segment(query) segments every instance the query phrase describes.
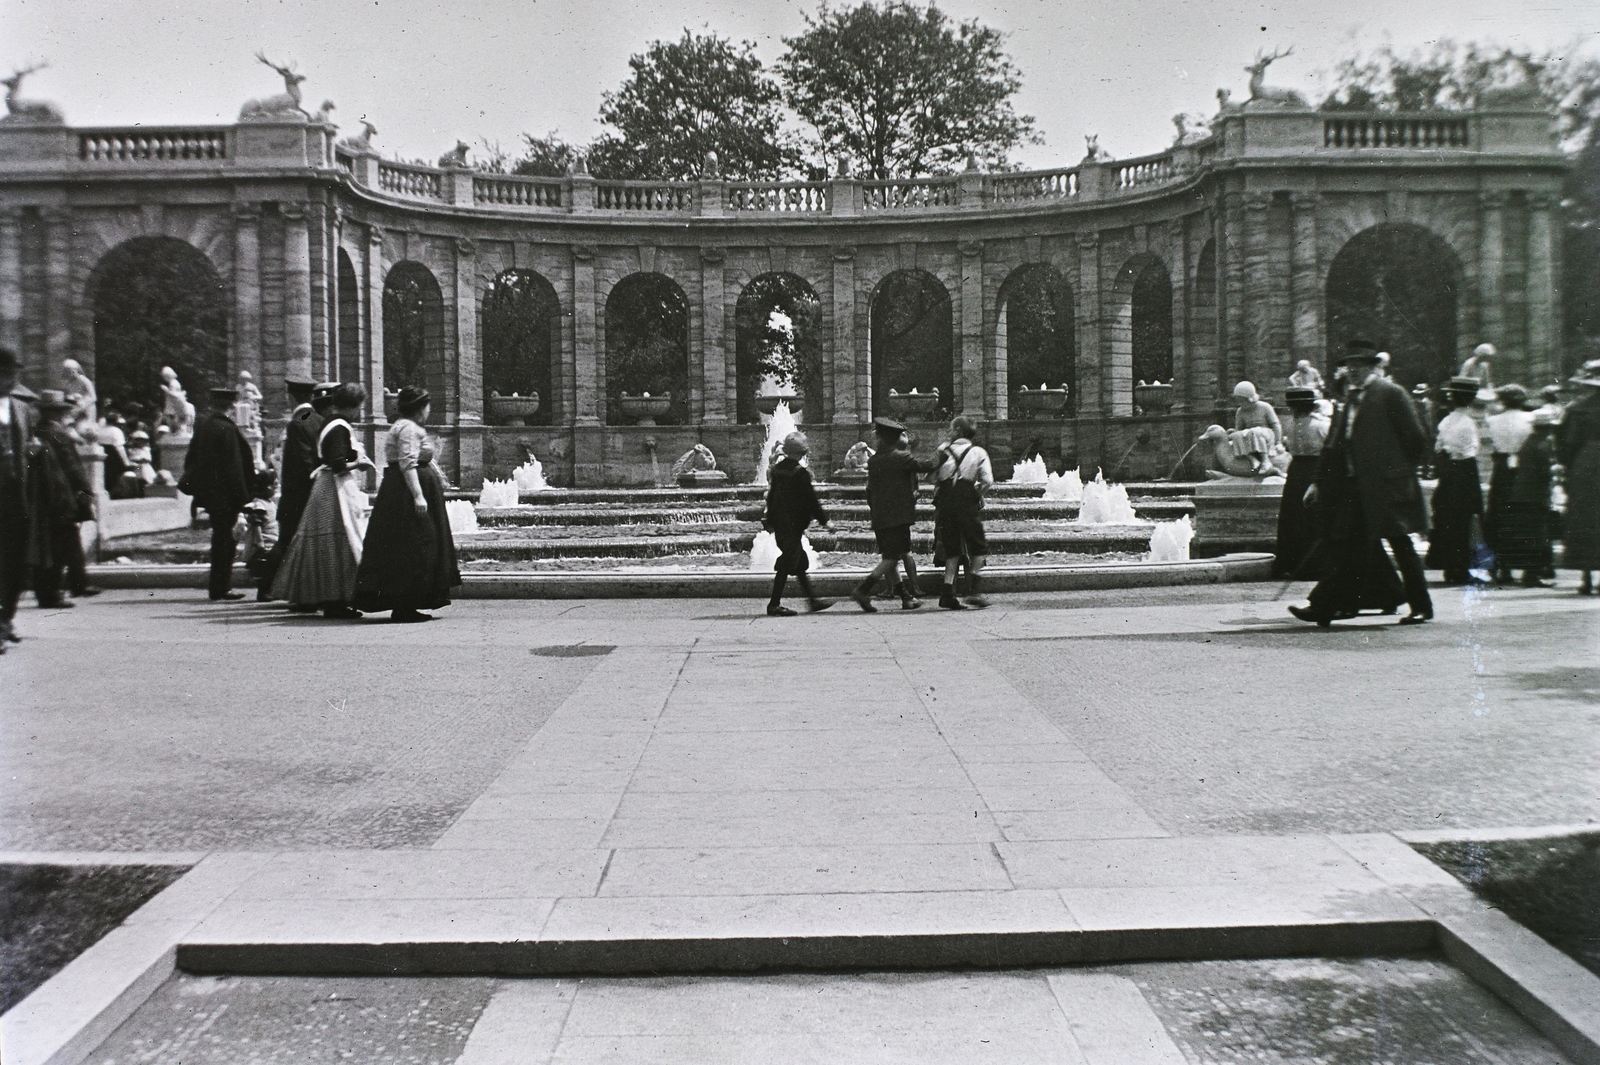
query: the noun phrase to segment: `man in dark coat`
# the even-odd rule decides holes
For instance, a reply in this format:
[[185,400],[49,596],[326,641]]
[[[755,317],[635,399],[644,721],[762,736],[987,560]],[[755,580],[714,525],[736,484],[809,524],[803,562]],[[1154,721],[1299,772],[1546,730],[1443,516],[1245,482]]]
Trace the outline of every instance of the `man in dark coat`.
[[312,399],[315,383],[309,380],[290,378],[285,381],[293,406],[285,429],[279,482],[281,490],[276,512],[278,539],[269,553],[265,571],[258,585],[258,600],[270,600],[273,579],[298,527],[312,487],[312,473],[319,464],[318,438],[325,419],[313,406]]
[[916,518],[918,476],[938,469],[941,459],[918,459],[912,454],[904,425],[887,418],[879,417],[873,421],[877,449],[868,462],[866,494],[871,516],[871,522],[881,561],[850,596],[865,612],[875,612],[870,596],[877,581],[884,576],[893,577],[900,565],[905,569],[905,582],[896,584],[903,609],[917,609],[923,604],[916,597],[918,582],[915,560],[911,552],[911,531]]
[[31,395],[19,385],[20,359],[12,349],[0,347],[0,654],[4,653],[6,643],[19,641],[13,622],[19,597],[29,582],[28,447],[34,432],[34,412],[28,401]]
[[68,588],[75,597],[95,595],[100,590],[89,587],[78,523],[93,519],[93,488],[78,451],[78,441],[62,422],[78,405],[67,399],[61,391],[43,390],[38,404],[39,419],[35,432],[37,445],[32,454],[29,482],[30,552],[35,593],[39,606],[47,608],[69,608],[75,605],[62,597],[63,570]]
[[252,497],[255,475],[253,451],[231,416],[238,393],[232,389],[210,389],[211,409],[196,420],[180,488],[194,497],[197,504],[207,510],[212,524],[208,589],[211,600],[238,600],[244,595],[230,589],[236,549],[234,526],[245,503]]
[[[1377,352],[1368,342],[1351,341],[1342,364],[1349,375],[1346,393],[1321,456],[1311,501],[1327,493],[1330,504],[1342,510],[1330,519],[1359,537],[1364,532],[1367,542],[1386,541],[1399,568],[1410,613],[1400,623],[1419,624],[1434,616],[1423,567],[1409,536],[1426,530],[1427,518],[1416,470],[1427,448],[1427,436],[1408,393],[1380,373]],[[1298,618],[1319,623],[1329,620],[1313,608],[1290,608]],[[1338,491],[1339,481],[1344,481],[1348,490]]]
[[833,603],[816,595],[807,575],[809,560],[804,548],[803,537],[806,529],[813,520],[826,528],[829,520],[816,495],[809,470],[799,462],[808,453],[808,444],[803,434],[793,431],[782,442],[783,458],[771,466],[763,526],[774,535],[779,552],[771,597],[766,611],[769,616],[779,617],[794,616],[796,611],[782,605],[781,601],[787,578],[792,574],[800,585],[812,612],[824,610]]

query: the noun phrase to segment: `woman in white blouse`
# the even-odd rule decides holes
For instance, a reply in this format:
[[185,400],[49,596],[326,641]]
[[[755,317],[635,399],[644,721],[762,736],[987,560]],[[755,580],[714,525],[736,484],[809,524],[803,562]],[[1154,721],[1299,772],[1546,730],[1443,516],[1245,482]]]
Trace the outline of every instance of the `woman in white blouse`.
[[450,605],[450,591],[461,583],[440,477],[434,464],[434,453],[423,427],[432,399],[426,390],[407,386],[398,393],[399,416],[386,437],[386,468],[369,523],[355,590],[355,607],[368,612],[388,610],[394,622],[422,622],[433,618],[419,611]]
[[1477,463],[1479,444],[1478,428],[1470,412],[1480,386],[1476,378],[1460,376],[1451,379],[1442,392],[1451,410],[1439,424],[1435,442],[1438,483],[1432,499],[1432,528],[1426,566],[1442,570],[1446,585],[1464,585],[1473,579],[1472,569],[1488,560],[1474,557],[1481,551],[1481,525],[1483,498]]

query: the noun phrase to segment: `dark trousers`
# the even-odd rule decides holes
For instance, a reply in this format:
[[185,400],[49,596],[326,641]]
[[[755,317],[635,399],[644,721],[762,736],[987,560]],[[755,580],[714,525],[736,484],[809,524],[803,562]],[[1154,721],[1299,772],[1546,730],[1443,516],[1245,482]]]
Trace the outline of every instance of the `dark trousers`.
[[234,535],[234,528],[240,513],[237,509],[228,512],[208,509],[212,523],[212,532],[210,550],[210,568],[208,582],[208,592],[214,598],[231,591],[232,573],[237,547]]
[[18,601],[29,583],[29,568],[27,559],[28,525],[21,487],[13,482],[0,487],[0,623],[9,623],[15,615]]
[[86,561],[77,522],[59,522],[52,527],[49,557],[51,564],[39,567],[34,578],[36,597],[41,606],[60,602],[63,585],[63,572],[65,576],[65,587],[75,594],[82,592],[87,586]]
[[1385,538],[1399,569],[1409,608],[1414,613],[1432,614],[1432,605],[1422,561],[1417,554],[1409,535],[1399,534]]

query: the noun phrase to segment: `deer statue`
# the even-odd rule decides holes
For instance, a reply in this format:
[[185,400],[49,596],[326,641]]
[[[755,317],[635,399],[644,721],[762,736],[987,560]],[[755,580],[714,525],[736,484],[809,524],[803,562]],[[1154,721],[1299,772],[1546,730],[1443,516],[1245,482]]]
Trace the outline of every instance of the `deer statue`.
[[6,86],[6,104],[9,111],[2,121],[12,123],[47,124],[64,124],[65,120],[61,111],[51,103],[21,99],[19,95],[19,89],[24,76],[44,68],[47,64],[42,62],[31,66],[15,70],[9,78],[0,79],[0,83]]
[[332,113],[336,108],[334,102],[330,100],[324,100],[319,109],[312,118],[313,122],[325,125],[334,125],[332,117]]
[[1264,74],[1269,65],[1278,59],[1285,58],[1293,54],[1292,48],[1281,52],[1275,50],[1270,56],[1258,51],[1255,62],[1244,69],[1251,74],[1249,86],[1251,91],[1250,103],[1258,102],[1283,107],[1305,108],[1309,106],[1306,100],[1300,93],[1287,88],[1265,87],[1264,82]]
[[257,52],[255,57],[259,62],[272,68],[283,78],[286,91],[282,94],[247,101],[240,110],[239,119],[243,121],[267,121],[283,119],[306,119],[306,114],[301,108],[301,96],[300,85],[307,77],[294,71],[292,66],[280,66],[272,62],[261,52]]
[[471,148],[467,143],[458,140],[455,148],[441,156],[438,162],[439,168],[460,169],[468,169],[467,155]]

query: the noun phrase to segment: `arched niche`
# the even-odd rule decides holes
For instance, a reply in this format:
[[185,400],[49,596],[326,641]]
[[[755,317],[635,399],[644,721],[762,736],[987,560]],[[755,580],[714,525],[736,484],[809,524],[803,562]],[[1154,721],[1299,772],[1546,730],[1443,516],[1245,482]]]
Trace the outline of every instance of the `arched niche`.
[[94,374],[98,396],[106,404],[161,409],[160,370],[171,365],[195,406],[205,409],[207,389],[229,383],[227,302],[223,284],[208,258],[192,246],[174,238],[153,236],[130,239],[107,252],[91,271],[87,292],[93,310]]
[[448,408],[443,303],[440,288],[433,274],[422,264],[412,261],[402,261],[391,267],[385,279],[383,294],[383,345],[384,387],[394,392],[407,385],[424,388],[433,395],[429,422],[441,422]]
[[358,277],[347,251],[342,247],[337,250],[337,298],[336,302],[338,351],[337,358],[337,374],[340,381],[365,383],[361,358],[360,297]]
[[622,394],[637,396],[649,391],[652,396],[671,395],[670,411],[656,420],[663,424],[688,424],[690,420],[688,354],[689,304],[679,284],[659,273],[636,273],[620,280],[608,295],[605,308],[607,420],[610,424],[628,424],[630,420],[622,413],[620,401]]
[[1191,340],[1189,371],[1191,377],[1192,399],[1197,402],[1207,402],[1221,394],[1220,385],[1223,375],[1220,365],[1216,262],[1216,244],[1214,239],[1206,242],[1202,248],[1195,271],[1193,293],[1190,300]]
[[538,394],[541,401],[539,411],[531,420],[535,424],[552,424],[557,399],[552,386],[555,354],[559,349],[560,306],[554,287],[545,277],[531,270],[505,270],[486,284],[482,299],[483,388],[486,401],[492,392],[502,396]]
[[1053,388],[1065,384],[1068,389],[1068,411],[1077,410],[1075,312],[1074,295],[1068,280],[1049,264],[1033,263],[1017,267],[1005,280],[999,292],[996,340],[997,367],[1004,375],[1009,414],[1011,418],[1025,417],[1015,402],[1015,394],[1024,386],[1034,390],[1044,384]]
[[736,303],[735,318],[736,328],[737,420],[743,424],[760,421],[755,399],[764,378],[779,376],[765,371],[774,366],[792,369],[788,383],[804,400],[798,415],[802,421],[823,421],[822,304],[813,287],[803,278],[793,273],[773,272],[756,276],[745,286]]
[[1439,383],[1451,376],[1457,365],[1457,318],[1462,269],[1459,259],[1443,239],[1419,225],[1386,222],[1358,233],[1343,246],[1330,265],[1325,290],[1329,364],[1343,356],[1346,342],[1357,338],[1370,341],[1391,355],[1390,374],[1400,384]]
[[948,290],[935,276],[923,270],[905,269],[892,272],[880,281],[873,292],[870,308],[870,341],[871,385],[874,415],[889,415],[888,396],[891,389],[904,394],[914,389],[924,394],[937,387],[944,411],[954,411],[952,303]]
[[1133,413],[1132,387],[1138,381],[1170,383],[1173,376],[1173,323],[1171,278],[1166,264],[1157,256],[1146,253],[1132,257],[1119,271],[1113,290],[1110,355],[1113,414],[1124,415]]

